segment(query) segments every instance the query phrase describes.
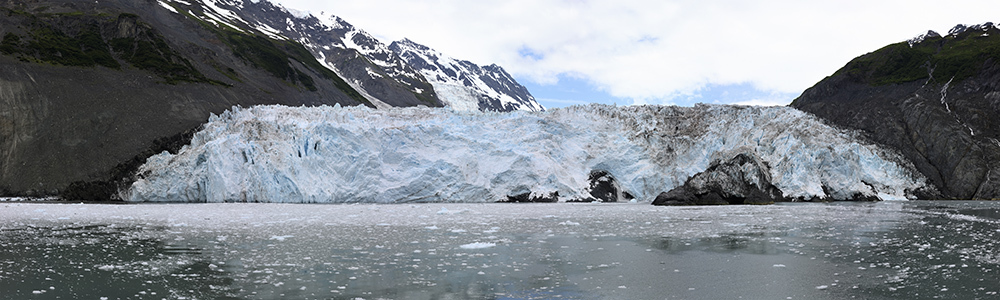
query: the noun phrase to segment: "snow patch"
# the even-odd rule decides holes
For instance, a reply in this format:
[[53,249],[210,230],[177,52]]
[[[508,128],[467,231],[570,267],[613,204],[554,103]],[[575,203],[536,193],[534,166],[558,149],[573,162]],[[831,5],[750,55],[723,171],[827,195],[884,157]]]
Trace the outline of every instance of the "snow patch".
[[344,81],[354,89],[377,108],[380,109],[384,109],[392,107],[392,106],[371,95],[363,86],[359,80],[347,77],[342,75],[343,73],[333,64],[327,60],[325,54],[321,51],[316,51],[320,56],[317,60],[323,65],[331,70],[339,77],[346,80]]
[[281,31],[273,28],[265,24],[260,23],[256,23],[251,25],[257,30],[263,33],[267,36],[273,39],[278,40],[283,40],[288,39],[282,35]]
[[481,242],[476,242],[474,243],[464,244],[459,246],[459,248],[464,249],[482,249],[494,247],[497,245],[495,243]]
[[307,19],[313,16],[311,13],[307,11],[303,11],[285,7],[283,7],[288,13],[295,17],[299,19]]
[[159,0],[158,3],[161,7],[163,7],[168,10],[174,13],[179,13],[176,9],[167,3],[162,0]]

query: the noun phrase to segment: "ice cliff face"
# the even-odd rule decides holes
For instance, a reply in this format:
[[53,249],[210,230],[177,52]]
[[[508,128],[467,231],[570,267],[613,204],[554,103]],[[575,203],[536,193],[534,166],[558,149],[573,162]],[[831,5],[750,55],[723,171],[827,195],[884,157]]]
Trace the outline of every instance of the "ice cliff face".
[[418,108],[376,110],[360,107],[330,107],[298,108],[279,106],[237,108],[212,118],[181,152],[154,155],[140,168],[137,180],[123,194],[131,202],[448,202],[491,202],[526,193],[539,196],[558,195],[559,202],[586,198],[591,174],[602,171],[619,181],[617,187],[641,201],[652,201],[657,195],[684,183],[689,177],[707,169],[712,162],[730,159],[739,154],[751,155],[769,167],[771,181],[786,197],[848,199],[860,193],[885,199],[904,199],[925,186],[925,180],[896,153],[860,140],[854,134],[829,127],[810,115],[787,107],[698,106],[689,108],[664,106],[621,107],[590,105],[539,112],[487,113]]
[[523,86],[519,84],[502,68],[495,64],[482,67],[468,61],[454,59],[423,45],[405,39],[391,43],[389,48],[405,59],[410,65],[419,70],[428,81],[433,84],[441,100],[454,109],[459,110],[504,111],[522,110],[529,111],[540,111],[545,110]]

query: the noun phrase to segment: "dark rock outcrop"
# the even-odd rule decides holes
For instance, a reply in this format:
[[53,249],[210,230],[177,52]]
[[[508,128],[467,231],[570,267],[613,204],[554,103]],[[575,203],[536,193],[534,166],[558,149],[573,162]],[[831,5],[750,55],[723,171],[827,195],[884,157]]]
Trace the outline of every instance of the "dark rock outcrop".
[[628,201],[635,198],[631,194],[623,190],[618,181],[608,172],[600,170],[593,170],[589,176],[589,191],[592,201],[609,202],[613,202]]
[[835,73],[805,91],[791,106],[816,115],[838,126],[860,130],[868,138],[898,150],[936,187],[938,191],[922,191],[920,197],[926,199],[1000,199],[1000,117],[1000,47],[1000,29],[988,23],[974,26],[957,26],[945,36],[931,32],[912,40],[891,45],[854,59]]
[[714,205],[737,204],[770,204],[784,199],[781,191],[771,183],[771,179],[768,167],[753,155],[742,153],[727,161],[717,161],[711,164],[708,169],[689,178],[684,184],[657,196],[652,205]]
[[588,195],[583,198],[570,199],[566,202],[621,202],[630,201],[636,198],[632,194],[622,188],[620,184],[615,177],[606,171],[600,170],[592,170],[588,177],[589,186],[586,191]]
[[530,192],[513,195],[508,195],[506,200],[502,200],[498,202],[515,203],[548,203],[557,202],[559,198],[558,191],[547,194],[539,195],[534,195]]

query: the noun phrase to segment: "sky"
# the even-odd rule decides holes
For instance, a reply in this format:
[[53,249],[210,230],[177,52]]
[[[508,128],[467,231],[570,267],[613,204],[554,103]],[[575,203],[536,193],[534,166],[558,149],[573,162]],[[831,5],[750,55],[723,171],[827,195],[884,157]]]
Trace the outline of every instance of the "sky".
[[806,89],[834,72],[855,57],[933,30],[943,34],[957,24],[1000,23],[1000,1],[845,0],[831,1],[777,0],[756,1],[652,0],[272,0],[288,8],[308,12],[322,19],[337,16],[386,43],[406,38],[435,49],[453,58],[467,60],[480,65],[498,64],[529,90],[540,103],[548,108],[593,102],[622,105],[643,104],[692,105],[696,103],[715,103],[761,105],[786,105]]

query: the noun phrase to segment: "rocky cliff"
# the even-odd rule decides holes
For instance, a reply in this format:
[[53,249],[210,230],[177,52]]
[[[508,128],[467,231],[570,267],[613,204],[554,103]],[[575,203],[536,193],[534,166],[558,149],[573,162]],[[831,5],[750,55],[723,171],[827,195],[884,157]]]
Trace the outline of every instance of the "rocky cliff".
[[932,31],[911,40],[894,44],[856,58],[835,73],[805,91],[791,106],[814,114],[833,124],[862,131],[868,138],[896,149],[912,162],[941,192],[922,196],[926,198],[964,199],[999,199],[1000,195],[1000,116],[1000,30],[991,23],[971,26],[958,25],[943,36]]
[[146,156],[186,144],[183,133],[199,126],[213,113],[220,113],[236,105],[281,104],[294,106],[327,104],[373,105],[333,72],[325,68],[299,43],[271,38],[253,29],[203,21],[192,16],[198,11],[180,11],[153,0],[53,1],[0,1],[0,167],[0,195],[51,195],[63,192],[75,181],[77,187],[86,187],[83,198],[106,197],[114,174],[143,162]]

